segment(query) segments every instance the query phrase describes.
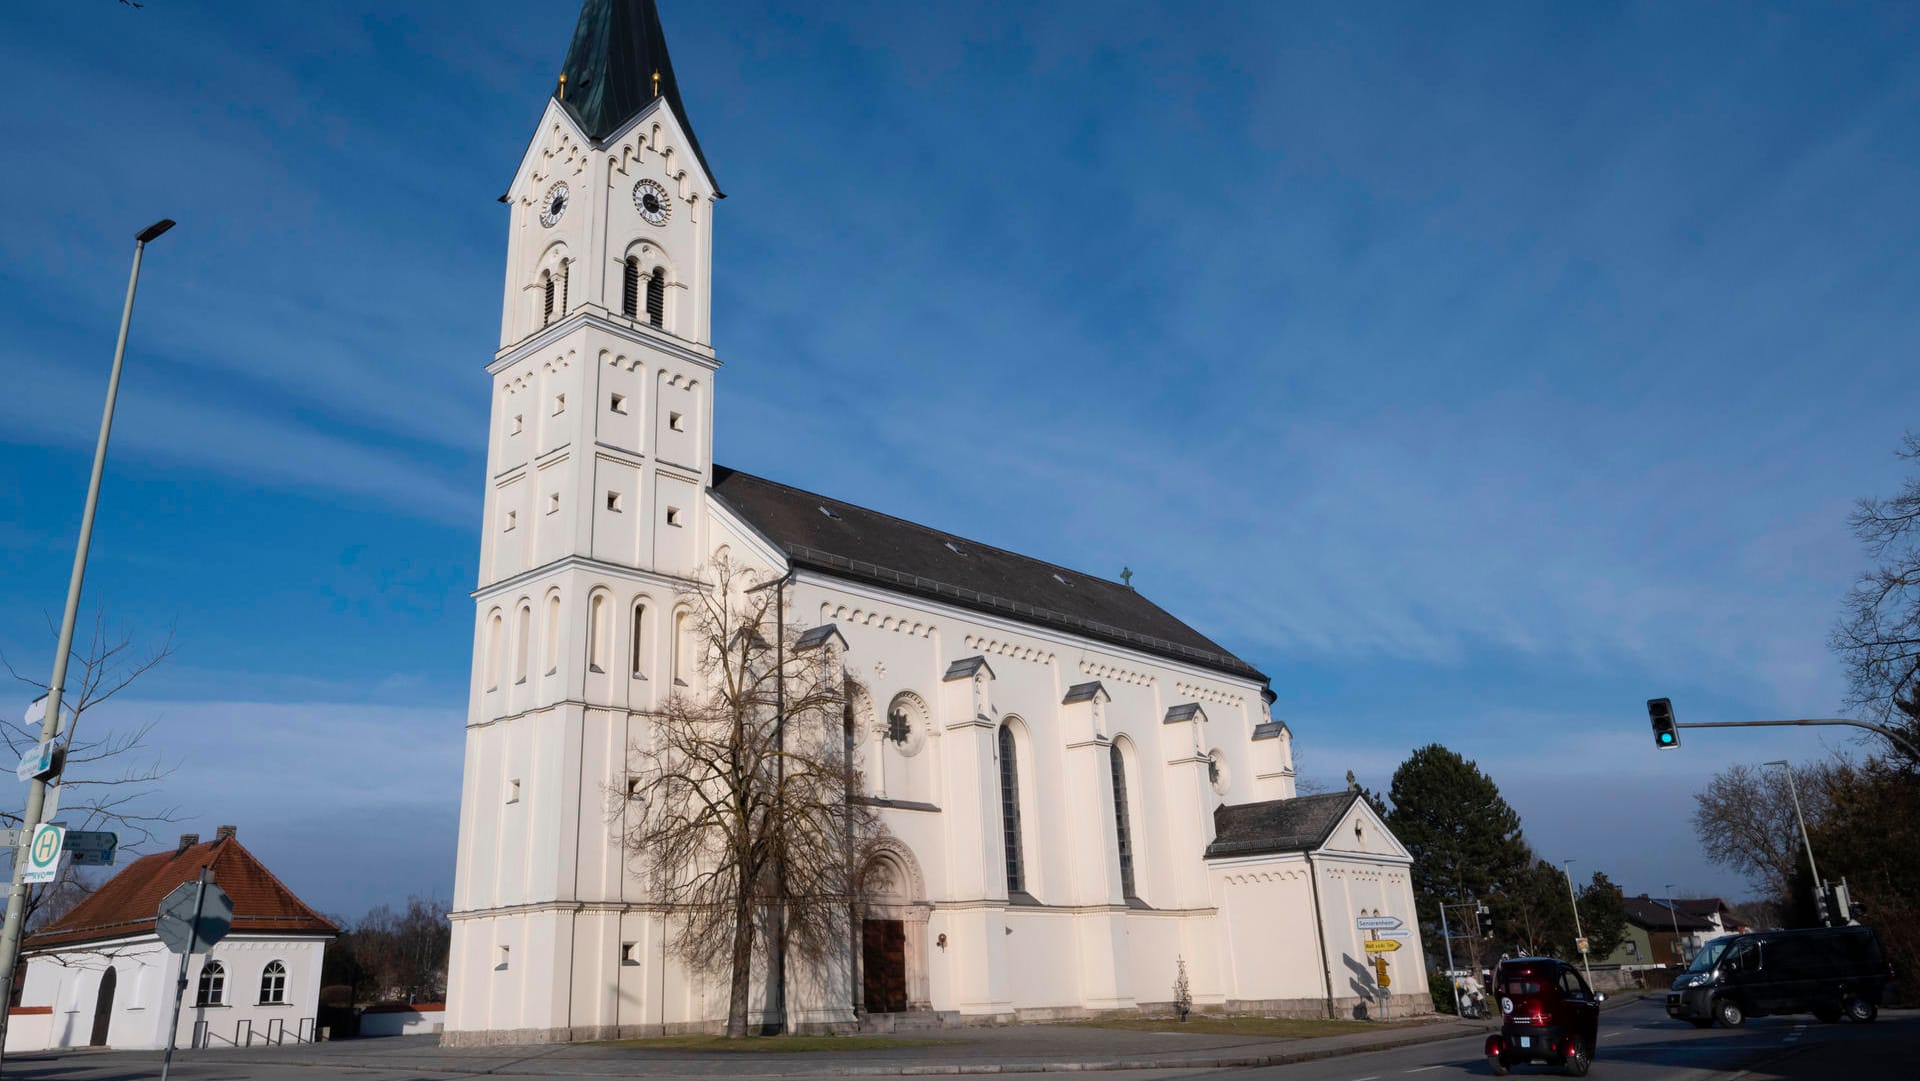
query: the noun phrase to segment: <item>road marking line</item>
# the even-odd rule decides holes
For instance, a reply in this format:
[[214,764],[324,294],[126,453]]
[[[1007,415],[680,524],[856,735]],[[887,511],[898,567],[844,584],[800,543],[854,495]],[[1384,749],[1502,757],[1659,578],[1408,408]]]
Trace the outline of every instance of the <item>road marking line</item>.
[[1444,1064],[1437,1064],[1406,1070],[1405,1073],[1414,1073],[1423,1072],[1434,1069],[1443,1068]]
[[1379,1075],[1374,1075],[1368,1077],[1356,1079],[1354,1081],[1379,1081]]

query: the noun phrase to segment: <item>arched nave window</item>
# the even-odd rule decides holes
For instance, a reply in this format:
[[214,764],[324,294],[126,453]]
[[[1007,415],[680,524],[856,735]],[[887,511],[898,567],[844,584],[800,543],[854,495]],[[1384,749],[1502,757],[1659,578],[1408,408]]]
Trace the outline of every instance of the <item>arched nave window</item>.
[[663,267],[655,267],[648,279],[646,300],[648,320],[651,325],[657,328],[663,327],[664,323],[665,275]]
[[1118,858],[1123,897],[1131,900],[1137,896],[1134,877],[1133,854],[1124,760],[1121,748],[1117,742],[1110,746],[1110,756]]
[[528,676],[531,626],[531,605],[522,602],[517,614],[517,622],[514,671],[515,683],[524,683]]
[[1019,787],[1016,742],[1011,727],[1003,723],[998,732],[998,744],[1000,763],[1000,799],[1002,812],[1006,883],[1009,894],[1025,891],[1019,800]]
[[630,634],[630,670],[633,677],[644,678],[645,660],[645,641],[644,626],[647,609],[644,602],[636,602],[632,610]]
[[623,278],[623,295],[622,312],[626,317],[638,319],[641,271],[638,256],[625,259]]

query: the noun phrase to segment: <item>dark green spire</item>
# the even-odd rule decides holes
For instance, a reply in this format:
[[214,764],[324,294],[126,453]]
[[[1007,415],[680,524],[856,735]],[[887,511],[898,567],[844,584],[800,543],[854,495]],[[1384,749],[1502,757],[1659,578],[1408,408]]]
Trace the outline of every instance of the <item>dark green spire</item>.
[[678,89],[655,0],[585,0],[562,69],[565,81],[554,92],[591,140],[603,140],[645,108],[657,97],[664,97],[684,129],[694,154],[711,179],[712,173],[699,146]]

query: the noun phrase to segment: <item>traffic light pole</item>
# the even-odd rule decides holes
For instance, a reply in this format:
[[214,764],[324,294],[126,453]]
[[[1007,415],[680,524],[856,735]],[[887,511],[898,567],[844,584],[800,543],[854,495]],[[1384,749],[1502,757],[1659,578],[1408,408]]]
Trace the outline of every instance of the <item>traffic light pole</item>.
[[1917,761],[1920,761],[1920,749],[1891,728],[1871,722],[1852,719],[1828,718],[1822,719],[1769,720],[1724,722],[1674,722],[1673,726],[1678,729],[1697,728],[1727,728],[1793,726],[1851,726],[1873,731],[1899,746]]

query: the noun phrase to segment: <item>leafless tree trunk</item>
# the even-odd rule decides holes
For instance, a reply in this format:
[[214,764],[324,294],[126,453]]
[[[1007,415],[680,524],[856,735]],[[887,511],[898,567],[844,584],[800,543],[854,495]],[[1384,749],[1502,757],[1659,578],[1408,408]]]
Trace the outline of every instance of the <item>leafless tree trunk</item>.
[[777,625],[775,593],[786,585],[754,582],[751,571],[720,559],[700,575],[705,585],[679,595],[688,615],[681,650],[697,676],[648,716],[649,732],[629,752],[630,784],[616,794],[625,805],[625,851],[647,870],[654,899],[671,911],[672,950],[693,968],[729,974],[728,1036],[746,1036],[757,913],[778,912],[785,954],[804,962],[817,962],[851,948],[850,914],[861,869],[884,829],[870,806],[858,800],[863,780],[852,759],[845,721],[848,680],[832,643],[801,650],[802,627]]
[[[1745,874],[1756,889],[1779,899],[1791,897],[1795,873],[1805,857],[1792,797],[1786,778],[1779,769],[1736,764],[1716,775],[1698,795],[1692,821],[1703,850],[1710,860]],[[1795,783],[1809,829],[1816,828],[1828,808],[1830,765],[1794,767]]]
[[[1898,709],[1897,702],[1920,693],[1920,475],[1914,475],[1892,499],[1861,499],[1848,522],[1879,565],[1862,576],[1848,595],[1830,643],[1846,667],[1850,683],[1847,704],[1873,720],[1920,737],[1920,724]],[[1897,456],[1920,466],[1920,431],[1907,433]],[[1912,768],[1920,766],[1897,745],[1890,752]]]
[[[129,638],[107,631],[104,610],[98,608],[85,644],[75,646],[69,666],[62,712],[71,710],[72,718],[55,742],[65,755],[59,778],[59,819],[75,830],[105,830],[120,833],[122,850],[134,850],[155,840],[154,831],[181,818],[177,807],[156,801],[159,784],[175,770],[150,748],[153,721],[92,734],[90,711],[112,699],[174,654],[170,636],[154,648],[136,652]],[[91,889],[68,861],[58,881],[30,889],[24,923],[30,928],[45,925],[78,903]],[[0,736],[11,759],[16,759],[38,743],[39,731],[0,723]],[[0,655],[0,663],[17,682],[44,694],[47,684],[21,671],[10,658]],[[0,811],[0,823],[15,828],[23,823],[20,809]]]

